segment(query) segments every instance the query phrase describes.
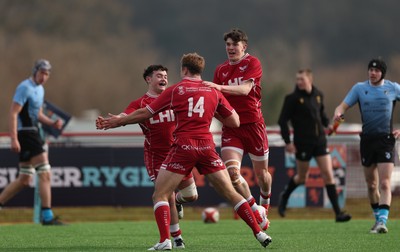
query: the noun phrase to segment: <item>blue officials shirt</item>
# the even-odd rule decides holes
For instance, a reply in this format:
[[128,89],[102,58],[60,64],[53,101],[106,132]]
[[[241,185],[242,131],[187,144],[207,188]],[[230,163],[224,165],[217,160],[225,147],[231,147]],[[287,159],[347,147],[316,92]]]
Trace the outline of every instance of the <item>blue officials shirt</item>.
[[31,79],[26,79],[17,86],[16,92],[13,99],[14,102],[22,106],[22,109],[18,116],[18,130],[38,129],[39,119],[38,121],[39,112],[43,104],[44,100],[44,89],[42,85],[38,85]]
[[392,82],[385,79],[382,85],[376,86],[371,85],[369,81],[362,82],[355,84],[344,100],[347,105],[352,106],[358,103],[360,107],[362,122],[363,123],[362,130],[363,134],[370,135],[388,134],[392,132],[392,121],[394,105],[396,100],[400,100],[400,87],[398,83]]

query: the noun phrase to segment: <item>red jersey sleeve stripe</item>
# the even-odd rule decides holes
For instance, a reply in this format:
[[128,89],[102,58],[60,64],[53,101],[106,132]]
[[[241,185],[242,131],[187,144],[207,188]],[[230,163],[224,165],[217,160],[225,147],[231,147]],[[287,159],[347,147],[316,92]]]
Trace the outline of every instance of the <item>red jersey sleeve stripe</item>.
[[155,111],[148,105],[146,105],[146,109],[152,114],[155,114]]

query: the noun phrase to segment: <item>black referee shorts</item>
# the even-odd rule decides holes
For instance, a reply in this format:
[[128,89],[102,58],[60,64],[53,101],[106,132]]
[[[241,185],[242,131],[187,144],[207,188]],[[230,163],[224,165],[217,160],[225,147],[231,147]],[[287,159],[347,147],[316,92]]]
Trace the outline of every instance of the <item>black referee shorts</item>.
[[310,161],[312,157],[314,157],[323,156],[329,154],[329,151],[327,147],[327,143],[326,140],[324,141],[320,141],[316,143],[310,144],[303,144],[295,143],[296,151],[296,159],[302,161]]
[[396,140],[392,134],[389,134],[377,136],[370,136],[361,134],[360,148],[361,160],[363,166],[368,167],[374,164],[381,163],[394,163],[394,149]]
[[43,149],[44,143],[38,131],[34,130],[20,130],[22,131],[18,131],[18,138],[21,148],[21,150],[19,156],[19,161],[22,162],[26,162],[30,161],[31,158],[36,156],[46,151]]

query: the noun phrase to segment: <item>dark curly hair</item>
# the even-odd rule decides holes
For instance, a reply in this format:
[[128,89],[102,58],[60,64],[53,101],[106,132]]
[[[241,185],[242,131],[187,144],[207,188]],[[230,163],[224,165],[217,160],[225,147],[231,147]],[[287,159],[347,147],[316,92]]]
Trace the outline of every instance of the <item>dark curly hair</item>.
[[248,39],[248,38],[245,32],[237,28],[234,28],[230,31],[224,34],[224,41],[227,41],[228,38],[230,38],[236,43],[240,42],[241,41],[246,43],[247,45]]
[[146,80],[146,76],[147,77],[152,75],[154,71],[164,71],[168,72],[168,69],[165,67],[161,65],[151,65],[147,67],[144,71],[143,76],[144,80]]

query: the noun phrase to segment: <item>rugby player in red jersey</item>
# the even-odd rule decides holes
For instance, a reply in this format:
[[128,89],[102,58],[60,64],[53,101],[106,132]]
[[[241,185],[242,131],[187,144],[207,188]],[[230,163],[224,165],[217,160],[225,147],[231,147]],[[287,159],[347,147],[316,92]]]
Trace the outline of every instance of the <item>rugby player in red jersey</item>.
[[[263,230],[267,229],[269,225],[269,221],[267,218],[270,201],[272,179],[268,169],[269,150],[266,129],[261,109],[261,86],[262,68],[260,62],[257,58],[246,53],[248,37],[244,32],[238,29],[233,29],[229,32],[224,34],[225,46],[228,60],[216,68],[213,82],[206,82],[206,86],[213,87],[222,92],[239,115],[241,124],[239,128],[235,128],[223,127],[222,131],[221,156],[228,170],[232,183],[237,191],[246,198],[255,214]],[[248,184],[240,174],[240,169],[242,158],[245,153],[249,154],[257,177],[260,189],[260,203],[263,207],[257,205],[254,198],[251,194]]]
[[261,230],[248,203],[233,187],[225,166],[216,152],[212,135],[209,129],[214,114],[218,114],[218,117],[226,127],[238,127],[240,123],[238,115],[219,91],[204,85],[201,76],[205,63],[204,58],[195,53],[183,55],[181,62],[181,71],[182,81],[164,91],[159,98],[144,108],[137,110],[125,117],[111,116],[107,118],[99,118],[100,127],[106,129],[113,128],[128,124],[139,123],[151,117],[158,112],[171,108],[175,114],[177,125],[174,133],[175,139],[168,156],[162,166],[155,184],[155,191],[153,197],[155,217],[160,233],[160,242],[148,250],[170,250],[172,246],[169,237],[170,207],[168,201],[169,196],[179,184],[184,177],[191,173],[194,165],[200,173],[205,175],[212,184],[217,192],[231,202],[239,216],[249,225],[258,241],[265,247],[271,242],[271,238]]
[[[157,177],[158,173],[163,162],[167,156],[173,141],[173,132],[175,129],[175,117],[172,110],[164,110],[139,124],[145,136],[144,149],[144,155],[145,165],[150,179],[154,182]],[[173,248],[184,248],[184,242],[181,235],[181,231],[179,225],[179,218],[183,217],[182,203],[191,202],[197,200],[197,191],[192,174],[190,172],[178,186],[179,192],[176,193],[176,201],[181,211],[177,211],[175,205],[175,193],[172,194],[168,200],[171,207],[171,224],[170,229],[173,240]],[[121,112],[118,116],[121,117],[125,116],[137,110],[145,107],[156,99],[166,88],[168,84],[167,68],[161,65],[151,65],[145,69],[143,76],[144,79],[148,85],[148,89],[147,93],[138,99],[131,102],[122,114]],[[97,129],[100,126],[97,120]]]

